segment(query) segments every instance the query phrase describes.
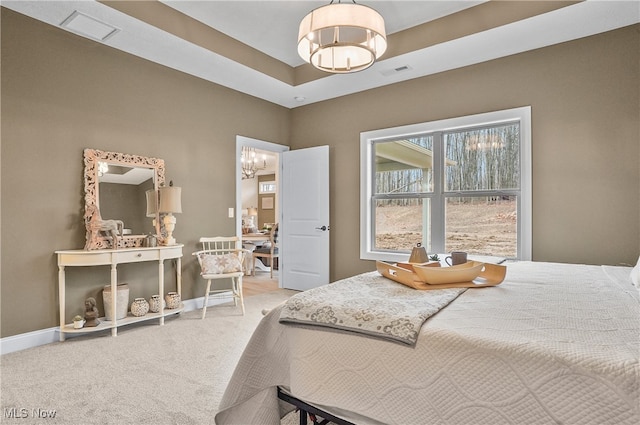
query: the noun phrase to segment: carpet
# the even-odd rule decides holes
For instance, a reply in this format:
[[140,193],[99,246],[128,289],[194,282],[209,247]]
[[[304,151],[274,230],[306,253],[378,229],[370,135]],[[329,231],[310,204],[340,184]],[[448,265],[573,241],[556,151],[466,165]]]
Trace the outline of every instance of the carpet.
[[[209,307],[205,319],[201,320],[201,309],[166,318],[164,326],[159,326],[154,320],[119,328],[117,337],[113,338],[108,331],[71,338],[64,342],[54,343],[4,355],[0,359],[1,374],[0,379],[2,416],[0,422],[28,424],[39,423],[72,425],[99,424],[171,424],[190,425],[213,424],[218,405],[238,359],[263,315],[261,310],[273,308],[287,299],[297,291],[281,289],[245,298],[246,314],[242,316],[239,309],[231,304]],[[282,423],[296,423],[288,416]]]

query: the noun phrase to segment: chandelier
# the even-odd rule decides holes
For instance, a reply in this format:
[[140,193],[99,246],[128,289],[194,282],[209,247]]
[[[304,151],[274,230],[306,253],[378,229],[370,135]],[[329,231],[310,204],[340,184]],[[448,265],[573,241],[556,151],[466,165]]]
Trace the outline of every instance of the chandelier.
[[262,165],[260,165],[258,157],[254,148],[246,147],[242,147],[241,161],[242,169],[242,179],[248,179],[255,178],[256,172],[262,170],[266,169],[266,157],[263,153],[262,158]]
[[304,60],[320,70],[332,73],[348,73],[363,70],[369,67],[385,52],[387,45],[384,20],[378,12],[369,7],[356,4],[343,4],[339,2],[334,4],[332,0],[330,4],[316,9],[311,12],[301,21],[298,38],[298,53]]

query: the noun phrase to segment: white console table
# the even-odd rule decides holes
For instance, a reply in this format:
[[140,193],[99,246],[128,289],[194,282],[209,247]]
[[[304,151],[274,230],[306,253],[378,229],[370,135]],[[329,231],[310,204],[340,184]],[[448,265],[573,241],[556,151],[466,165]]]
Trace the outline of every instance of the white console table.
[[[135,317],[130,314],[124,319],[116,320],[116,312],[117,284],[118,284],[117,269],[117,264],[158,261],[158,293],[164,298],[164,260],[171,259],[176,259],[176,270],[177,292],[181,295],[181,261],[183,245],[173,245],[145,248],[125,248],[115,250],[111,249],[87,251],[83,250],[70,250],[56,251],[58,258],[59,299],[60,319],[60,341],[64,341],[66,333],[83,333],[111,329],[113,336],[117,336],[117,327],[128,324],[158,318],[160,325],[164,325],[164,317],[181,312],[184,308],[182,302],[177,309],[167,309],[163,307],[158,313],[149,313],[140,317]],[[100,318],[100,324],[95,327],[85,327],[78,329],[74,329],[73,324],[65,324],[65,266],[99,266],[102,265],[111,265],[111,286],[112,308],[111,321],[106,321],[104,317]]]

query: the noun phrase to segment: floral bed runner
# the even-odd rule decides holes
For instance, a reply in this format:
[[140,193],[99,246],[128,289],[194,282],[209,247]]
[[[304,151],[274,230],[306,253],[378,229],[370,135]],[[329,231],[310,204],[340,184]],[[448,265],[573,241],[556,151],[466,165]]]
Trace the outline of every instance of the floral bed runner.
[[416,342],[422,325],[430,317],[446,306],[467,289],[462,288],[420,291],[395,282],[381,275],[376,271],[358,275],[294,295],[286,302],[278,320],[283,323],[299,323],[352,331],[413,346]]

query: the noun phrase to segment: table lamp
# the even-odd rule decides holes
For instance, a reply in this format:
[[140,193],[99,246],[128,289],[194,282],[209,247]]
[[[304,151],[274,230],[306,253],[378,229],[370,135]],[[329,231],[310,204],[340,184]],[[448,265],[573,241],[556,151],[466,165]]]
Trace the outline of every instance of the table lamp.
[[160,201],[159,206],[159,213],[164,213],[163,223],[167,232],[167,238],[164,245],[175,245],[176,241],[172,234],[175,228],[176,220],[174,213],[182,213],[181,202],[181,188],[173,186],[172,180],[169,187],[159,187],[159,194]]

